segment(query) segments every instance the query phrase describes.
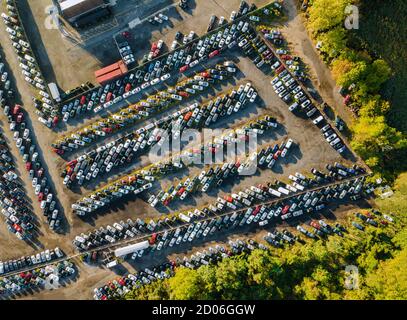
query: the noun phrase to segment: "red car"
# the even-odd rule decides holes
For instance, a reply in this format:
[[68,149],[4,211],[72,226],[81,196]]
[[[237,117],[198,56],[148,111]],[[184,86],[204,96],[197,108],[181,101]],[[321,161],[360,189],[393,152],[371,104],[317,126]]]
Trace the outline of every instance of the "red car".
[[86,100],[86,96],[82,96],[80,100],[80,104],[83,104],[81,105],[85,104]]
[[286,60],[292,60],[292,56],[290,55],[281,55],[281,57],[280,55],[281,59]]
[[17,104],[16,104],[13,110],[13,115],[17,115],[21,110],[20,111],[21,107],[21,106]]
[[155,233],[154,232],[149,240],[150,245],[152,245],[156,242],[157,234]]
[[186,121],[187,121],[191,118],[192,114],[192,112],[188,112],[184,117],[183,119]]
[[184,72],[190,67],[187,65],[183,65],[185,66],[183,66],[178,70],[182,73]]
[[32,167],[32,163],[30,162],[26,162],[25,166],[27,171],[30,171]]
[[154,58],[158,56],[160,52],[160,51],[161,50],[157,49],[153,52],[153,56]]
[[125,87],[125,92],[129,92],[131,89],[131,85],[129,82]]
[[23,231],[21,227],[17,224],[13,224],[13,228],[18,232],[21,233]]
[[131,37],[131,33],[129,31],[125,31],[121,34],[126,38],[129,39]]
[[286,214],[288,211],[290,207],[291,206],[287,205],[282,209],[282,214]]
[[346,95],[344,99],[344,104],[347,105],[349,104],[351,100],[351,96],[350,95]]
[[282,72],[284,69],[285,71],[285,69],[284,65],[282,65],[276,69],[276,73],[278,74]]
[[155,41],[153,44],[152,42],[151,50],[152,52],[156,50],[157,48],[157,44]]
[[53,119],[53,123],[52,124],[54,128],[58,123],[59,119],[58,116],[55,116]]
[[60,155],[64,154],[64,150],[55,148],[53,148],[53,151],[59,155]]
[[78,161],[75,159],[67,163],[68,166],[75,166],[76,165]]
[[112,131],[112,128],[110,128],[106,127],[108,128],[104,128],[101,130],[107,133],[112,133],[113,129]]
[[205,78],[207,78],[211,75],[207,72],[205,70],[203,73],[202,71],[200,75]]
[[209,54],[209,58],[212,58],[219,54],[219,50],[215,50]]
[[186,98],[190,96],[189,95],[187,92],[181,91],[177,93],[179,94],[179,95]]
[[113,96],[112,92],[109,92],[106,97],[106,101],[109,102],[112,98],[112,94]]
[[44,198],[44,193],[42,192],[40,192],[38,196],[38,201],[41,202]]
[[310,224],[310,226],[314,227],[316,229],[320,230],[321,227],[320,226],[316,221],[311,221]]
[[233,199],[231,196],[224,196],[224,200],[225,200],[230,203],[234,200]]

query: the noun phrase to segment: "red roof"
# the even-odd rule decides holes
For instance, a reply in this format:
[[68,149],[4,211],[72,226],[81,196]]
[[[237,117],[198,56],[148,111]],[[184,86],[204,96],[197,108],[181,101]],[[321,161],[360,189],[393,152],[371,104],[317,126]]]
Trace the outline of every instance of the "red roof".
[[110,81],[118,78],[123,75],[122,71],[119,69],[117,69],[111,72],[101,76],[97,78],[97,82],[101,84],[103,84]]
[[95,71],[95,77],[98,78],[116,71],[120,71],[121,74],[124,74],[128,72],[128,69],[125,63],[121,60],[111,65],[105,67],[99,70]]

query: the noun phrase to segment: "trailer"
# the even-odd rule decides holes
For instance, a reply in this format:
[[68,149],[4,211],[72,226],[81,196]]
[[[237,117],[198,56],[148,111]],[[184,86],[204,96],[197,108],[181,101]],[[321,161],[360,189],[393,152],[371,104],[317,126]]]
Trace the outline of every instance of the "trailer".
[[124,247],[119,248],[114,251],[115,256],[118,257],[122,257],[128,254],[134,253],[134,252],[147,249],[149,246],[149,241],[144,241],[135,244]]
[[52,98],[57,102],[61,102],[60,93],[56,84],[54,83],[50,83],[48,84],[49,90],[50,91]]

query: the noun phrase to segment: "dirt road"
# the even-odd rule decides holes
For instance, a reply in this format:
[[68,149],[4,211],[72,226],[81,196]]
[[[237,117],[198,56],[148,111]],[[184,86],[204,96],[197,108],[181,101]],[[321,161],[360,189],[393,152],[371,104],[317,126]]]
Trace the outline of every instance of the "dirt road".
[[334,107],[336,113],[346,122],[350,125],[354,119],[352,113],[344,106],[342,97],[338,92],[339,88],[338,88],[330,70],[327,66],[321,59],[304,25],[305,20],[301,13],[296,6],[297,0],[287,0],[283,2],[286,9],[288,17],[287,21],[281,29],[284,36],[287,41],[289,46],[295,55],[299,56],[309,68],[310,77],[315,87],[325,102],[332,107]]

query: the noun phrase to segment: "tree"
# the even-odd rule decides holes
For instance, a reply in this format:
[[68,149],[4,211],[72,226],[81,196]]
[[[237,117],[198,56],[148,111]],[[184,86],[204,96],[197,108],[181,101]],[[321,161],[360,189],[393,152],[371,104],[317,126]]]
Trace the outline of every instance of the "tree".
[[407,300],[407,273],[404,268],[407,264],[407,249],[403,249],[395,258],[381,263],[379,268],[374,272],[367,275],[366,284],[374,294],[375,299],[398,299]]
[[204,286],[201,279],[196,271],[188,268],[180,267],[182,268],[177,269],[174,276],[168,280],[169,289],[169,293],[170,299],[183,300],[200,299],[203,291],[204,291]]
[[317,39],[322,42],[322,46],[320,50],[326,54],[331,59],[335,58],[340,55],[342,51],[346,49],[346,32],[344,28],[340,27],[335,28],[325,33],[320,34]]
[[373,63],[369,65],[367,69],[366,74],[363,80],[366,84],[369,89],[369,93],[376,93],[380,89],[381,85],[389,79],[391,75],[391,69],[385,61],[381,59],[373,61]]
[[309,16],[308,21],[308,26],[314,34],[322,32],[328,31],[333,28],[342,25],[343,27],[346,16],[345,11],[345,7],[350,4],[351,4],[352,0],[314,0],[311,6],[308,11]]
[[360,117],[367,117],[365,118],[380,116],[384,115],[389,110],[390,106],[389,102],[382,99],[379,95],[374,95],[376,96],[371,96],[363,105],[359,113]]
[[242,257],[238,256],[239,257],[234,257],[221,261],[216,269],[216,289],[220,294],[222,299],[247,299],[245,288],[247,283],[247,262]]

